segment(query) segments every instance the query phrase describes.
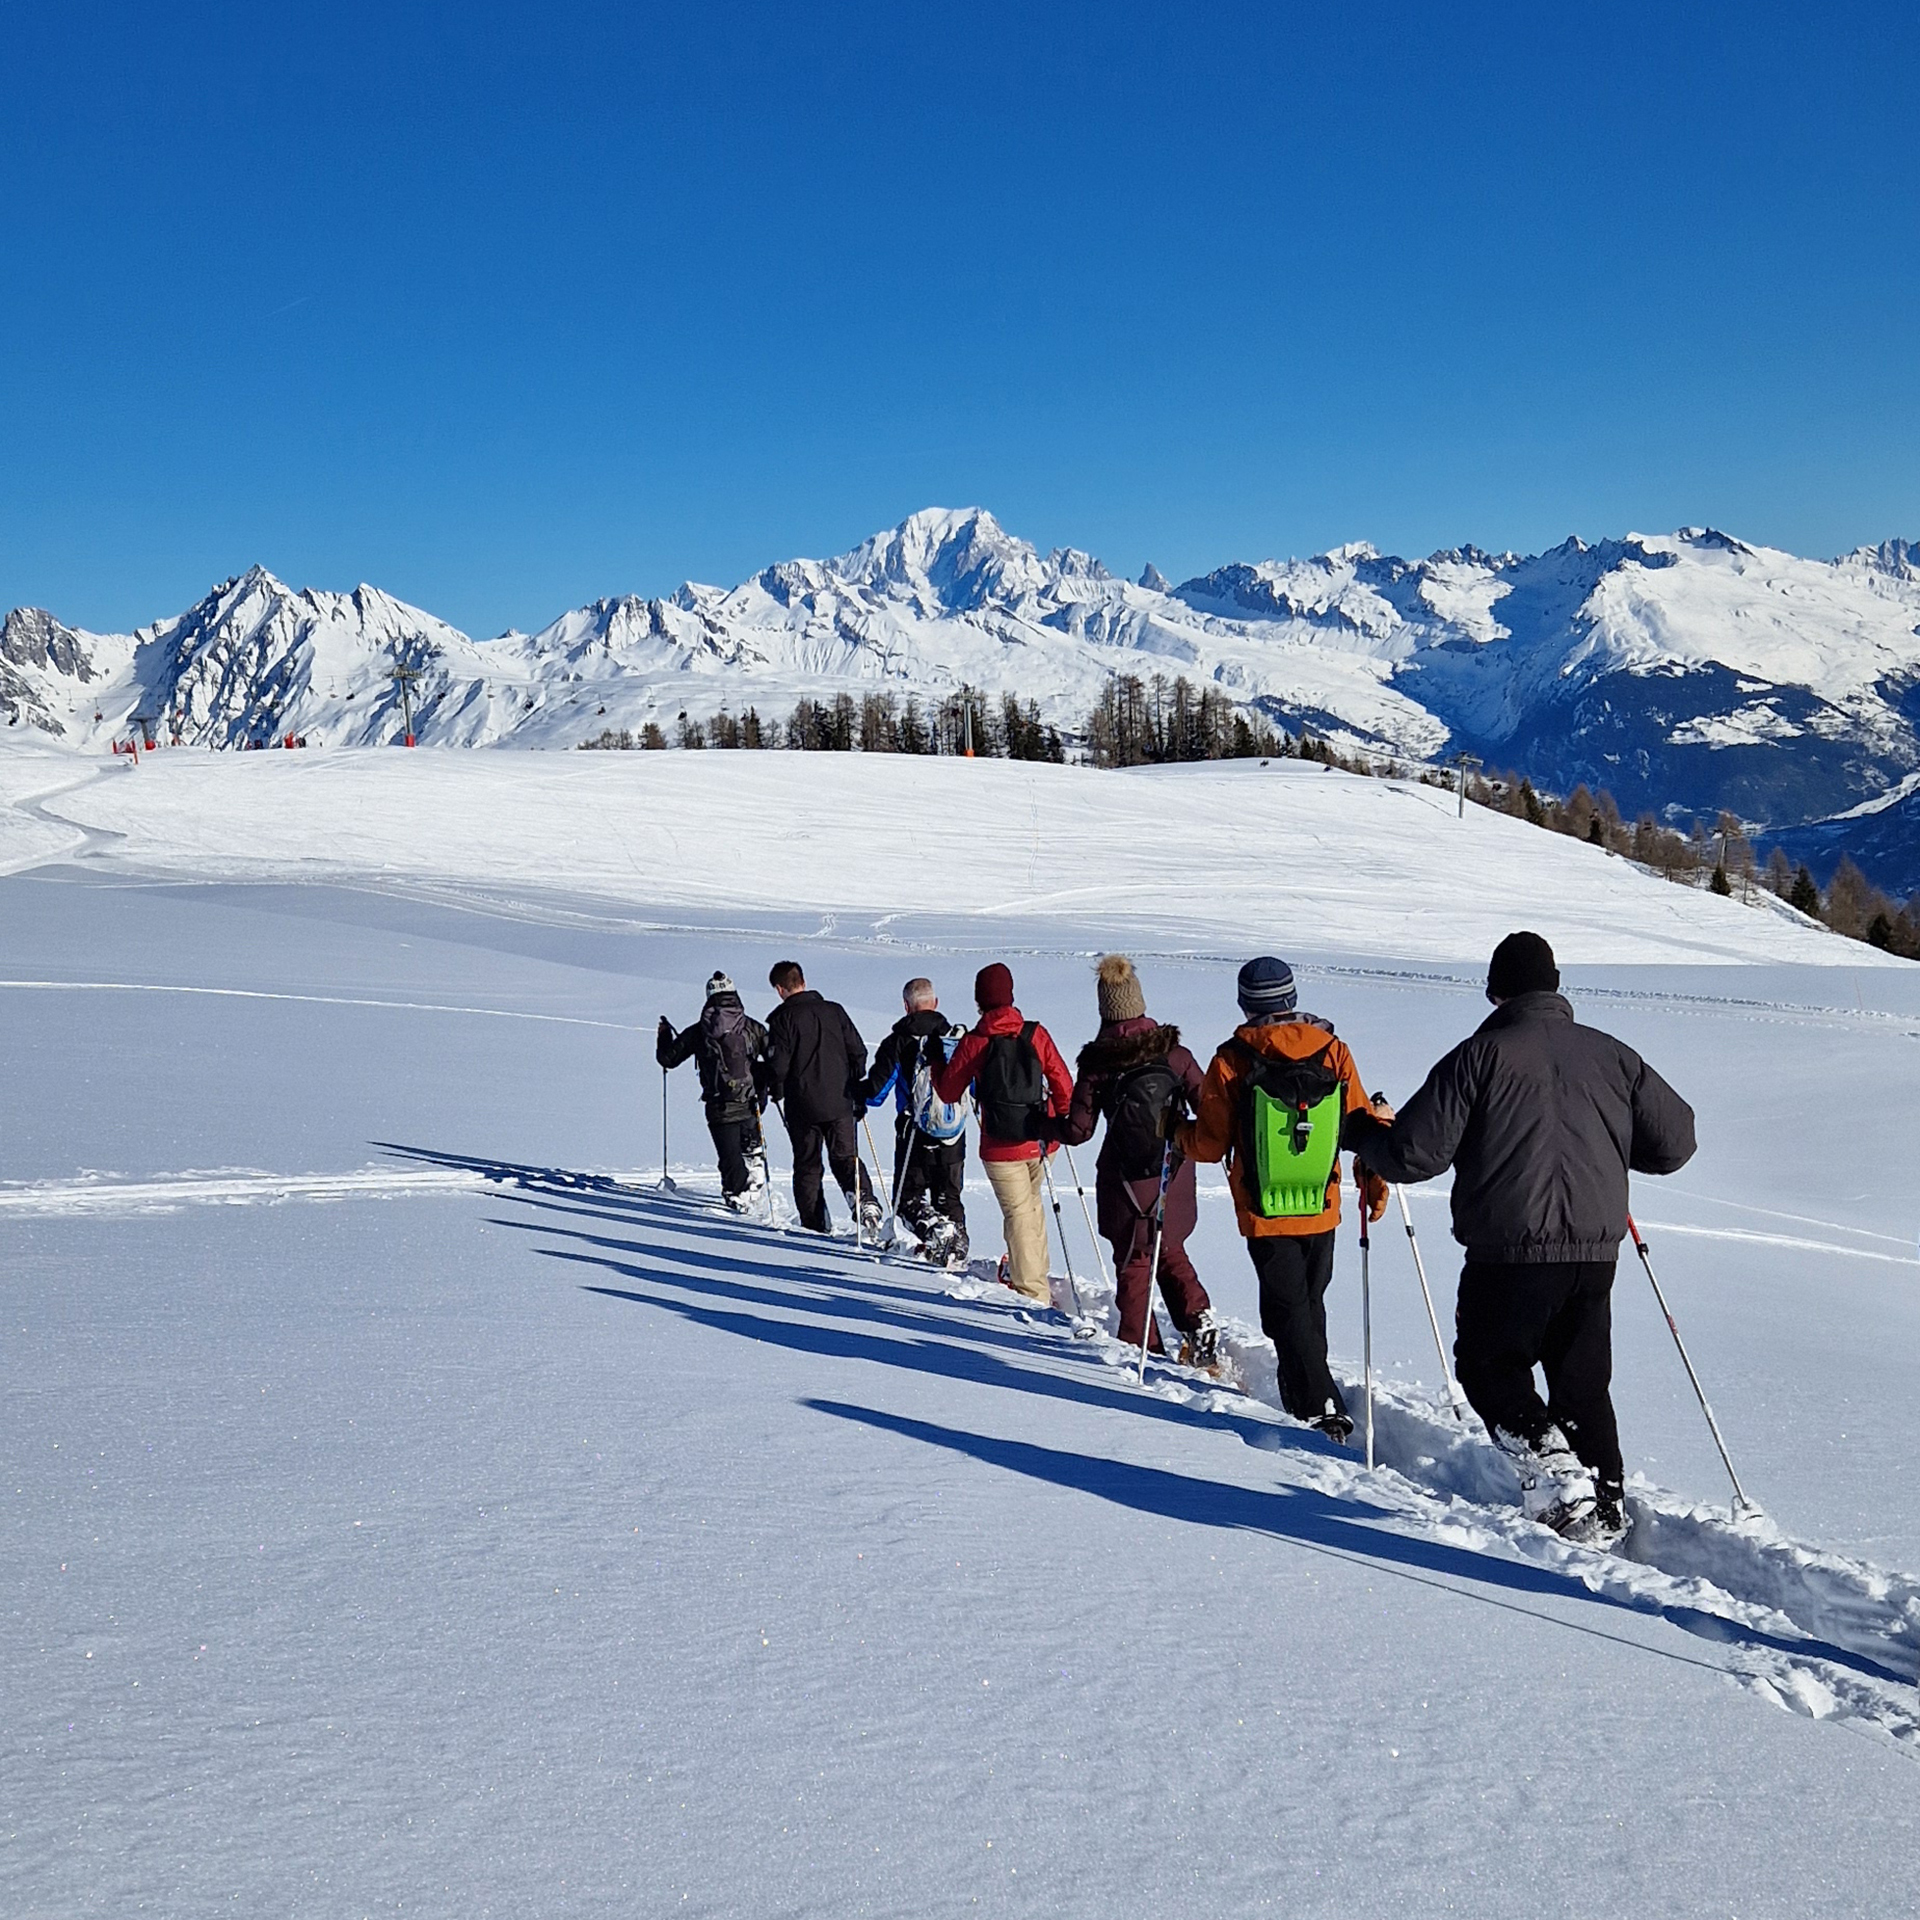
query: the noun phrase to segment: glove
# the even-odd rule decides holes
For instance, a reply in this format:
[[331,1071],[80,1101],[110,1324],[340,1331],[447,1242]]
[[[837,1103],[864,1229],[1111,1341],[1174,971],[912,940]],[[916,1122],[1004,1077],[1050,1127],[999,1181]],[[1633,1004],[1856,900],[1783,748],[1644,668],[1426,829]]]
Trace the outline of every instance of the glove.
[[668,1016],[662,1015],[658,1021],[657,1034],[658,1038],[663,1041],[670,1041],[675,1033]]
[[1390,1189],[1388,1184],[1381,1176],[1355,1162],[1355,1173],[1361,1201],[1366,1208],[1369,1221],[1376,1222],[1383,1218],[1389,1203]]

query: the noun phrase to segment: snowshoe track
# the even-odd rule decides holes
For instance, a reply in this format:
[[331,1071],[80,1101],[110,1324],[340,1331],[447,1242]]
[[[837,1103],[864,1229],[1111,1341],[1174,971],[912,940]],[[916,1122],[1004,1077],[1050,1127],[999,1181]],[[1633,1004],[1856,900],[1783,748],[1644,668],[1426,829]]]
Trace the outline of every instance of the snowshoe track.
[[[1143,1387],[1132,1384],[1139,1351],[1114,1339],[1113,1294],[1104,1282],[1081,1281],[1082,1314],[1072,1313],[1063,1276],[1055,1276],[1056,1311],[1037,1309],[996,1283],[994,1262],[976,1259],[962,1273],[943,1273],[920,1259],[858,1246],[844,1233],[804,1238],[869,1270],[876,1259],[919,1276],[930,1298],[1014,1312],[1055,1360],[1120,1376],[1115,1385],[1204,1416],[1228,1416],[1250,1445],[1290,1454],[1289,1477],[1319,1490],[1369,1502],[1389,1526],[1467,1551],[1534,1564],[1636,1612],[1659,1616],[1718,1649],[1716,1664],[1767,1703],[1814,1718],[1854,1720],[1920,1759],[1920,1579],[1792,1540],[1761,1512],[1732,1518],[1726,1508],[1691,1502],[1636,1475],[1626,1488],[1631,1531],[1613,1552],[1575,1545],[1521,1516],[1514,1472],[1471,1412],[1456,1421],[1448,1401],[1415,1385],[1375,1378],[1376,1473],[1367,1476],[1357,1450],[1327,1441],[1280,1411],[1273,1347],[1244,1322],[1222,1320],[1220,1379],[1151,1355]],[[695,1231],[706,1217],[723,1216],[737,1230],[797,1235],[798,1227],[727,1214],[715,1195],[698,1190],[712,1173],[674,1169],[686,1186],[627,1185],[602,1177],[500,1167],[488,1173],[491,1184],[669,1210]],[[1343,1380],[1351,1405],[1359,1403],[1359,1382]]]

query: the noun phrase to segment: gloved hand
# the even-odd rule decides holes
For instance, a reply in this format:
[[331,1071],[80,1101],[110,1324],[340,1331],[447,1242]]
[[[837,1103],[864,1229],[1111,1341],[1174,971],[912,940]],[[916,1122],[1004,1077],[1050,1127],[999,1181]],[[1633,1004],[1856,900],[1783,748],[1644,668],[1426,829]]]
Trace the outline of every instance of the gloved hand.
[[663,1014],[658,1021],[657,1036],[661,1041],[670,1041],[674,1036],[674,1030],[668,1017]]
[[1366,1207],[1368,1220],[1375,1223],[1382,1218],[1388,1207],[1390,1195],[1389,1185],[1381,1176],[1362,1166],[1356,1160],[1354,1170],[1362,1204]]

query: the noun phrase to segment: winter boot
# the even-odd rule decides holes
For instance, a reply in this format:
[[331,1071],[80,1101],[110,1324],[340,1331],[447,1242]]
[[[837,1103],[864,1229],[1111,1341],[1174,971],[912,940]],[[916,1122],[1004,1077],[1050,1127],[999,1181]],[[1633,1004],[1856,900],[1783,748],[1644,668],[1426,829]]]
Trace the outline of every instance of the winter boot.
[[1342,1446],[1348,1444],[1355,1429],[1352,1417],[1338,1410],[1330,1399],[1325,1412],[1312,1418],[1308,1424],[1315,1430]]
[[1564,1538],[1601,1550],[1610,1550],[1619,1544],[1630,1528],[1624,1500],[1624,1491],[1620,1483],[1596,1482],[1596,1496],[1594,1508],[1584,1521],[1576,1521],[1561,1530]]
[[1498,1428],[1492,1434],[1496,1445],[1512,1459],[1520,1476],[1523,1510],[1529,1518],[1563,1535],[1588,1526],[1598,1506],[1593,1474],[1575,1454],[1558,1425],[1549,1425],[1536,1445]]
[[1219,1344],[1220,1330],[1210,1309],[1203,1311],[1195,1327],[1184,1335],[1180,1352],[1180,1364],[1209,1372],[1217,1372],[1220,1363]]

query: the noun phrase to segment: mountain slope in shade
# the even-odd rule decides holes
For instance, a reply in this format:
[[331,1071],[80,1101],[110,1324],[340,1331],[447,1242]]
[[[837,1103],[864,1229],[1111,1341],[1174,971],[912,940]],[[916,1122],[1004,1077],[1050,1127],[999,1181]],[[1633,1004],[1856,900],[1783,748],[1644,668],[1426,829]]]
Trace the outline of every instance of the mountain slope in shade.
[[[1077,549],[1042,553],[979,510],[930,509],[832,559],[781,561],[733,588],[688,583],[666,598],[611,597],[567,613],[539,632],[479,642],[368,585],[346,594],[289,589],[261,568],[221,585],[194,609],[129,636],[84,634],[37,610],[16,611],[0,634],[0,709],[10,722],[97,747],[143,715],[161,736],[226,747],[293,733],[316,743],[371,744],[401,733],[394,665],[416,669],[416,731],[427,744],[570,748],[599,733],[751,706],[778,717],[800,698],[880,691],[937,702],[963,683],[1037,702],[1046,720],[1072,734],[1114,673],[1186,675],[1285,727],[1420,758],[1468,751],[1563,791],[1579,780],[1611,789],[1623,808],[1710,814],[1723,808],[1780,829],[1872,806],[1920,767],[1920,566],[1899,540],[1821,563],[1701,530],[1561,546],[1531,557],[1464,547],[1410,562],[1356,543],[1308,560],[1228,565],[1172,588],[1152,567],[1131,583]],[[1904,806],[1868,827],[1836,823],[1837,844],[1868,832],[1903,843],[1914,825]]]

